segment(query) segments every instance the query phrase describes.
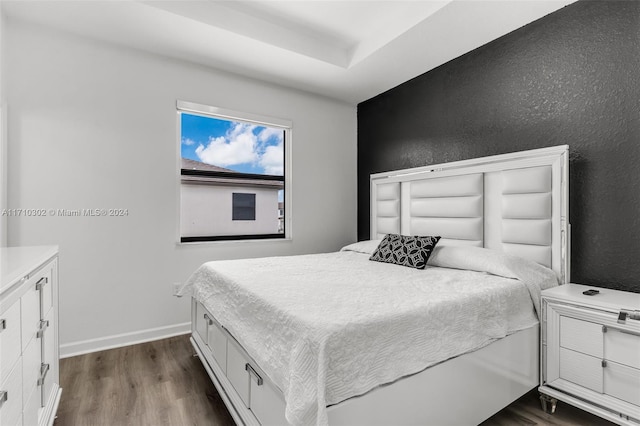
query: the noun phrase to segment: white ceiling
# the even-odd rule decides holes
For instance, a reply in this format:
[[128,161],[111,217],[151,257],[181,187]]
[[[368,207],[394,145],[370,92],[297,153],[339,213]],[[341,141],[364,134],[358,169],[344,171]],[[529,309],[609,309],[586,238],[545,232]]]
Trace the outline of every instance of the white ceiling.
[[123,0],[48,0],[42,1],[0,0],[6,18],[29,21],[102,40],[184,60],[342,100],[354,104],[368,99],[575,1],[571,0],[358,0],[348,1],[326,0],[157,0],[145,1]]

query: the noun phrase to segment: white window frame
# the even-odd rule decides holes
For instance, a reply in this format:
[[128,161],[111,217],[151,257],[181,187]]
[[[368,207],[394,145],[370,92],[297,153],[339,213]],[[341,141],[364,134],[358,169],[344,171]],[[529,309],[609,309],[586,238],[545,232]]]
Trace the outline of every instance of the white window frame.
[[[190,102],[178,100],[176,106],[177,133],[176,138],[177,142],[176,147],[177,152],[176,159],[176,201],[177,215],[176,232],[178,244],[199,244],[268,241],[287,241],[292,239],[292,186],[291,182],[292,160],[292,143],[293,123],[289,120],[233,110]],[[181,113],[185,113],[220,119],[235,121],[283,129],[285,134],[284,143],[284,221],[285,230],[283,238],[264,238],[248,239],[244,238],[187,242],[182,242],[180,225],[181,221],[181,202],[180,198],[181,184]]]

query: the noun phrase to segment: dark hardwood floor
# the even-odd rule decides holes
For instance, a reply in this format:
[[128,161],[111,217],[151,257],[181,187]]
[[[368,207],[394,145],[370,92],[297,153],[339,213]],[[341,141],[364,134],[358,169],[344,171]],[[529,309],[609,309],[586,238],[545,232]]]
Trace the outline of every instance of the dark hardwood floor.
[[60,379],[63,392],[54,426],[111,425],[234,425],[233,421],[198,358],[193,356],[194,352],[187,335],[63,359],[60,363]]
[[[60,364],[60,377],[63,393],[54,426],[113,425],[157,426],[168,425],[234,425],[233,421],[198,358],[195,356],[187,335],[152,342],[63,359]],[[531,392],[484,422],[481,426],[519,425],[613,425],[608,422],[566,404],[558,403],[557,414],[547,415],[540,408],[537,392]]]

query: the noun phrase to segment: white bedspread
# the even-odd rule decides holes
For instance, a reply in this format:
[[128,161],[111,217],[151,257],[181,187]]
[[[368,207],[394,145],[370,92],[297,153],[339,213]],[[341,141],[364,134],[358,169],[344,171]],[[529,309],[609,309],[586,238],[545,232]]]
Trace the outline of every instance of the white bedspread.
[[472,264],[472,269],[483,269],[488,272],[450,269],[469,261],[463,251],[456,249],[449,254],[445,247],[434,253],[434,260],[449,267],[428,267],[423,270],[369,261],[367,251],[356,245],[350,250],[326,254],[208,262],[200,267],[188,281],[182,291],[201,301],[244,347],[286,397],[286,419],[293,424],[327,424],[326,407],[424,369],[447,359],[479,348],[519,330],[536,325],[537,319],[532,299],[538,300],[540,288],[558,284],[553,272],[536,264],[483,249],[481,260]]

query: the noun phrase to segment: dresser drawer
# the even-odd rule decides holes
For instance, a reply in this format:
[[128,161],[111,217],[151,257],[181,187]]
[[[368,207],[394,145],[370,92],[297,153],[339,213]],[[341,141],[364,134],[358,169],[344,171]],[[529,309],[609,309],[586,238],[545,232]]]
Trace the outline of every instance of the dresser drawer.
[[640,407],[640,369],[633,368],[613,362],[608,361],[604,370],[604,393]]
[[40,394],[39,390],[34,389],[24,404],[23,415],[23,422],[24,426],[37,425],[38,423],[38,415],[41,409],[40,404]]
[[36,290],[40,292],[41,301],[40,308],[40,314],[41,318],[44,318],[52,307],[54,298],[53,293],[53,285],[52,285],[54,277],[56,261],[53,260],[34,274],[31,280],[36,288]]
[[20,359],[15,365],[4,382],[0,384],[0,425],[14,425],[22,423],[22,402],[23,400],[21,384],[22,376],[22,364]]
[[26,401],[33,391],[36,389],[37,385],[41,362],[41,347],[39,338],[32,340],[23,353],[23,399]]
[[576,319],[570,317],[560,316],[560,347],[570,349],[585,354],[600,358],[603,358],[603,336],[602,325],[595,323]]
[[576,351],[560,348],[560,357],[559,361],[560,378],[592,390],[599,393],[603,393],[603,381],[602,360]]
[[[0,426],[21,425],[26,426],[53,425],[59,394],[57,315],[57,247],[17,247],[2,249],[2,264],[12,273],[0,285],[9,289],[0,295],[0,392],[7,391],[7,400],[0,403]],[[42,386],[43,366],[45,362],[50,365],[50,382]],[[42,390],[49,393],[48,405],[42,406]],[[3,398],[4,393],[0,393],[0,402]]]
[[44,332],[42,338],[42,352],[43,356],[40,368],[39,384],[41,387],[41,405],[44,407],[49,400],[51,393],[54,389],[54,384],[59,381],[58,372],[58,365],[55,361],[58,359],[57,346],[55,339],[54,320],[55,310],[51,310],[45,320],[50,325]]
[[18,301],[11,305],[8,310],[0,314],[0,383],[3,383],[19,357],[21,352],[21,344],[19,343],[21,339],[20,316],[20,302]]
[[606,333],[604,334],[605,350],[605,358],[612,361],[638,369],[640,369],[640,336],[634,334],[626,333],[617,329],[612,328],[608,328]]
[[[22,350],[26,349],[27,345],[36,338],[40,325],[40,293],[35,289],[35,285],[30,284],[28,290],[21,298],[22,341]],[[29,280],[34,283],[36,281]]]

